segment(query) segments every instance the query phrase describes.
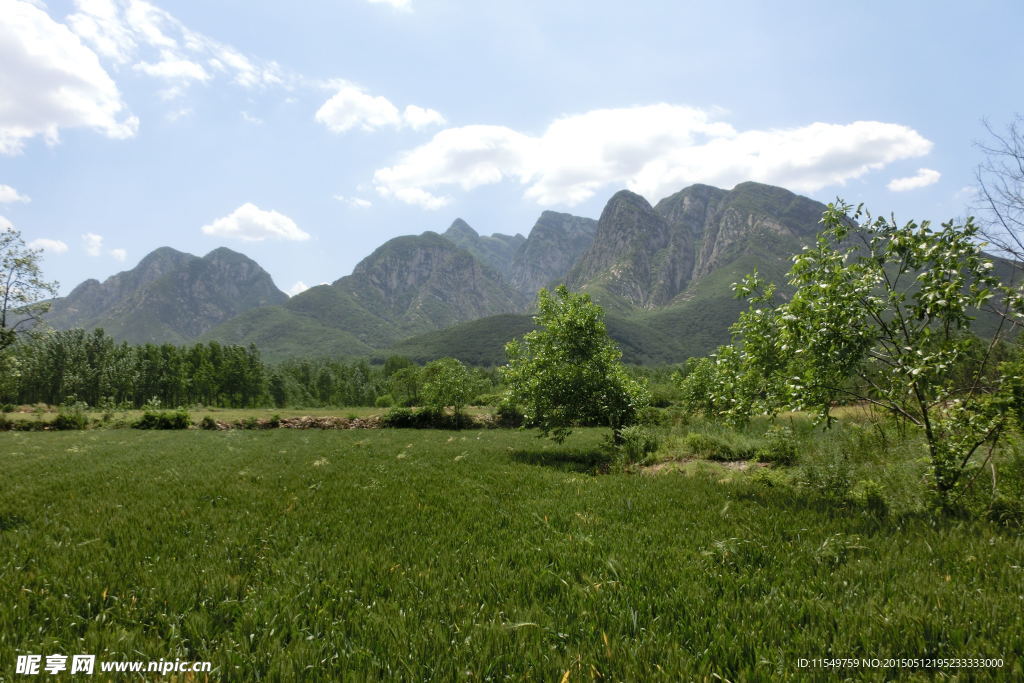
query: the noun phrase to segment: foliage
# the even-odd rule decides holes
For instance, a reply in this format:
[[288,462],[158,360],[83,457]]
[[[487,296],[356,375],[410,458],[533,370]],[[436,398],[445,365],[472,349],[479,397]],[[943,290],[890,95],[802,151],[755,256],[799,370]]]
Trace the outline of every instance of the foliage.
[[191,420],[188,412],[182,409],[172,411],[164,411],[146,410],[140,419],[131,426],[137,429],[169,430],[188,429],[191,425]]
[[47,300],[57,295],[57,283],[44,281],[39,264],[42,251],[26,247],[19,232],[12,227],[7,227],[0,231],[0,352],[13,344],[20,332],[30,330],[39,323],[42,315],[50,309]]
[[58,414],[51,423],[53,429],[60,430],[79,430],[86,429],[89,423],[89,419],[86,412],[88,406],[81,402],[76,401],[68,404],[62,405]]
[[898,225],[892,220],[871,217],[840,202],[829,206],[822,219],[825,227],[813,246],[797,255],[787,278],[794,295],[784,303],[775,303],[773,285],[765,285],[755,273],[736,286],[736,294],[750,300],[750,307],[732,328],[733,343],[695,366],[683,381],[682,392],[693,401],[704,390],[708,410],[739,424],[754,415],[786,409],[816,411],[822,420],[831,421],[830,407],[838,401],[863,400],[922,430],[931,462],[934,488],[944,506],[954,501],[973,457],[984,447],[989,453],[1002,432],[1005,414],[986,395],[998,388],[998,378],[992,371],[1002,328],[990,343],[981,347],[968,331],[974,315],[997,303],[1013,314],[1022,310],[1020,293],[1000,284],[992,274],[993,266],[976,241],[977,229],[969,218],[962,226],[949,221],[936,230],[927,223]]
[[[10,366],[0,373],[0,401],[21,404],[41,402],[60,405],[71,394],[93,406],[106,402],[138,408],[154,395],[165,405],[213,405],[226,407],[291,406],[372,406],[379,397],[390,393],[402,402],[419,399],[420,367],[405,366],[386,376],[387,368],[364,361],[295,360],[268,367],[255,347],[229,346],[217,342],[199,343],[189,346],[117,343],[101,330],[86,331],[79,329],[51,332],[18,341],[4,357]],[[474,375],[484,385],[491,381],[478,373]]]
[[424,405],[442,411],[447,407],[452,407],[456,420],[461,416],[464,408],[478,392],[481,386],[480,380],[459,361],[453,358],[441,358],[427,364],[422,371],[422,385],[421,392]]
[[415,409],[397,407],[389,410],[381,419],[381,425],[386,428],[439,429],[458,429],[479,426],[477,422],[470,416],[463,413],[449,415],[443,409],[435,407],[426,407]]
[[757,452],[757,459],[761,462],[765,462],[783,466],[793,465],[797,458],[797,448],[794,435],[791,430],[774,426],[765,433],[765,444]]
[[737,444],[734,439],[719,435],[703,432],[690,432],[685,439],[685,446],[693,455],[710,460],[724,462],[751,459],[756,454],[756,449],[745,444]]
[[511,402],[522,408],[527,424],[539,427],[542,433],[558,441],[564,440],[574,426],[584,424],[610,426],[618,440],[622,428],[634,421],[638,411],[649,403],[649,395],[646,386],[628,376],[621,362],[621,352],[607,334],[602,309],[591,301],[589,295],[572,293],[561,285],[552,293],[543,288],[538,294],[538,313],[534,319],[539,328],[506,345],[508,364],[501,369]]
[[619,445],[619,451],[626,463],[632,463],[645,464],[651,454],[658,450],[661,444],[662,440],[659,434],[648,427],[640,425],[632,425],[622,428],[621,433],[621,441]]
[[515,405],[507,401],[501,401],[498,406],[495,412],[496,423],[501,427],[514,428],[522,427],[525,421],[525,415]]

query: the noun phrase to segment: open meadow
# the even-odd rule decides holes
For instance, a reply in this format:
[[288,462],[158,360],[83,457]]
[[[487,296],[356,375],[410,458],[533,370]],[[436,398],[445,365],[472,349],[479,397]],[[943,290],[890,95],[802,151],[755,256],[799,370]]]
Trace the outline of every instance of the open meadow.
[[[308,430],[154,431],[91,429],[80,432],[0,432],[0,655],[2,680],[13,674],[14,655],[28,653],[94,653],[102,659],[209,660],[216,680],[483,679],[583,680],[777,679],[833,672],[800,667],[800,658],[997,658],[1003,668],[940,670],[950,676],[1012,680],[1024,676],[1024,542],[1018,532],[986,521],[846,506],[764,474],[769,468],[738,468],[715,462],[679,461],[677,469],[609,466],[600,445],[608,430],[580,429],[561,446],[517,430]],[[844,669],[853,677],[934,676],[935,668]]]

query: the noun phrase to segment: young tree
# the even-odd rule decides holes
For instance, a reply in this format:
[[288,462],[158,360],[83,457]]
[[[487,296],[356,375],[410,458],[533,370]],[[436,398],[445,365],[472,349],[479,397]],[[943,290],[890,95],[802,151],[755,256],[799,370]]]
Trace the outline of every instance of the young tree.
[[638,411],[649,403],[649,392],[644,385],[628,376],[621,362],[621,352],[607,334],[602,309],[585,294],[572,293],[563,285],[552,292],[542,288],[538,294],[538,314],[533,318],[539,329],[529,332],[520,340],[512,340],[506,345],[507,365],[500,369],[511,401],[521,408],[528,423],[539,427],[544,435],[561,442],[577,424],[597,424],[612,427],[616,441],[620,440],[622,428],[634,421]]
[[44,281],[39,264],[41,250],[27,248],[19,232],[9,227],[0,232],[0,351],[13,344],[19,332],[29,330],[39,323],[43,314],[50,309],[47,300],[57,295],[57,283]]
[[[815,410],[827,420],[830,406],[839,399],[868,402],[921,429],[928,449],[936,490],[945,504],[952,501],[974,456],[982,446],[996,444],[1006,419],[986,395],[999,388],[991,383],[995,347],[1024,308],[1020,293],[998,282],[976,238],[979,229],[969,220],[961,226],[950,222],[935,230],[926,222],[901,225],[882,218],[873,221],[859,209],[840,203],[829,206],[823,217],[824,228],[815,245],[797,255],[787,279],[794,292],[788,302],[771,306],[772,288],[764,289],[755,274],[736,286],[737,294],[751,299],[751,307],[732,328],[734,342],[716,353],[719,387],[713,401],[720,414],[741,419],[757,412],[771,413],[780,409]],[[1009,313],[981,354],[968,331],[975,316],[996,301]],[[708,385],[706,373],[691,375]],[[971,366],[965,382],[964,365]]]
[[479,389],[480,383],[473,373],[458,360],[450,357],[438,359],[427,364],[421,371],[422,382],[421,393],[425,405],[441,410],[451,405],[457,422],[461,419],[463,410]]

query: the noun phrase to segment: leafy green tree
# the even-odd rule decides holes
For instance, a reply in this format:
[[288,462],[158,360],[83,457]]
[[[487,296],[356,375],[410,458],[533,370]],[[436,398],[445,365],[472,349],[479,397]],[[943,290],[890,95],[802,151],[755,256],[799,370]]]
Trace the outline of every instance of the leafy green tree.
[[[756,413],[773,413],[779,409],[812,410],[828,421],[830,406],[838,401],[863,400],[920,429],[927,445],[936,490],[943,503],[952,503],[979,448],[990,453],[1005,424],[1005,415],[988,396],[999,388],[992,371],[1001,337],[1024,308],[1020,293],[1000,283],[993,275],[993,263],[982,253],[977,228],[969,218],[962,226],[949,222],[934,230],[927,222],[899,225],[887,218],[872,219],[862,211],[841,202],[829,206],[823,217],[825,228],[814,245],[797,255],[787,278],[794,295],[784,303],[773,305],[773,287],[764,285],[754,273],[734,288],[752,303],[732,329],[733,344],[720,348],[700,373],[691,373],[692,382],[712,387],[709,401],[719,415],[741,421]],[[989,343],[981,350],[968,330],[976,315],[996,305],[1008,315]],[[695,390],[683,379],[683,391]]]
[[451,405],[457,422],[461,419],[464,408],[479,390],[480,383],[477,377],[458,360],[450,357],[438,359],[427,364],[421,371],[422,379],[421,394],[424,404],[432,408],[443,409]]
[[400,405],[417,405],[420,400],[420,393],[422,382],[422,369],[414,364],[397,370],[388,377],[387,383],[390,393]]
[[501,369],[511,402],[521,408],[528,423],[539,427],[543,434],[561,443],[576,425],[594,424],[612,427],[616,441],[621,440],[621,429],[634,421],[639,410],[649,404],[649,394],[645,385],[629,377],[621,362],[621,351],[607,335],[602,309],[585,294],[572,293],[563,285],[551,292],[543,288],[538,294],[538,313],[533,319],[539,328],[505,345],[508,364]]
[[44,281],[39,264],[41,250],[27,248],[18,232],[9,226],[0,232],[0,352],[13,344],[19,332],[29,330],[39,323],[43,314],[49,310],[48,300],[57,294],[57,283]]

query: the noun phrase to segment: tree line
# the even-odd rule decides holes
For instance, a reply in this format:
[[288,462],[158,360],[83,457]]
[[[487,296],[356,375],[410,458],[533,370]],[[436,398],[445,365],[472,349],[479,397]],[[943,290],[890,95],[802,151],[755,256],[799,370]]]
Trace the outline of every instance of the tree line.
[[[72,329],[25,336],[7,348],[4,357],[4,371],[0,375],[0,404],[63,404],[81,402],[91,406],[113,406],[137,408],[155,404],[172,407],[198,405],[237,408],[262,407],[317,407],[417,405],[424,399],[424,383],[432,372],[401,356],[393,356],[380,365],[361,360],[349,362],[334,360],[291,360],[276,364],[265,364],[255,346],[224,345],[214,341],[186,346],[118,343],[102,330]],[[494,371],[471,369],[474,397],[494,391],[497,377]]]

